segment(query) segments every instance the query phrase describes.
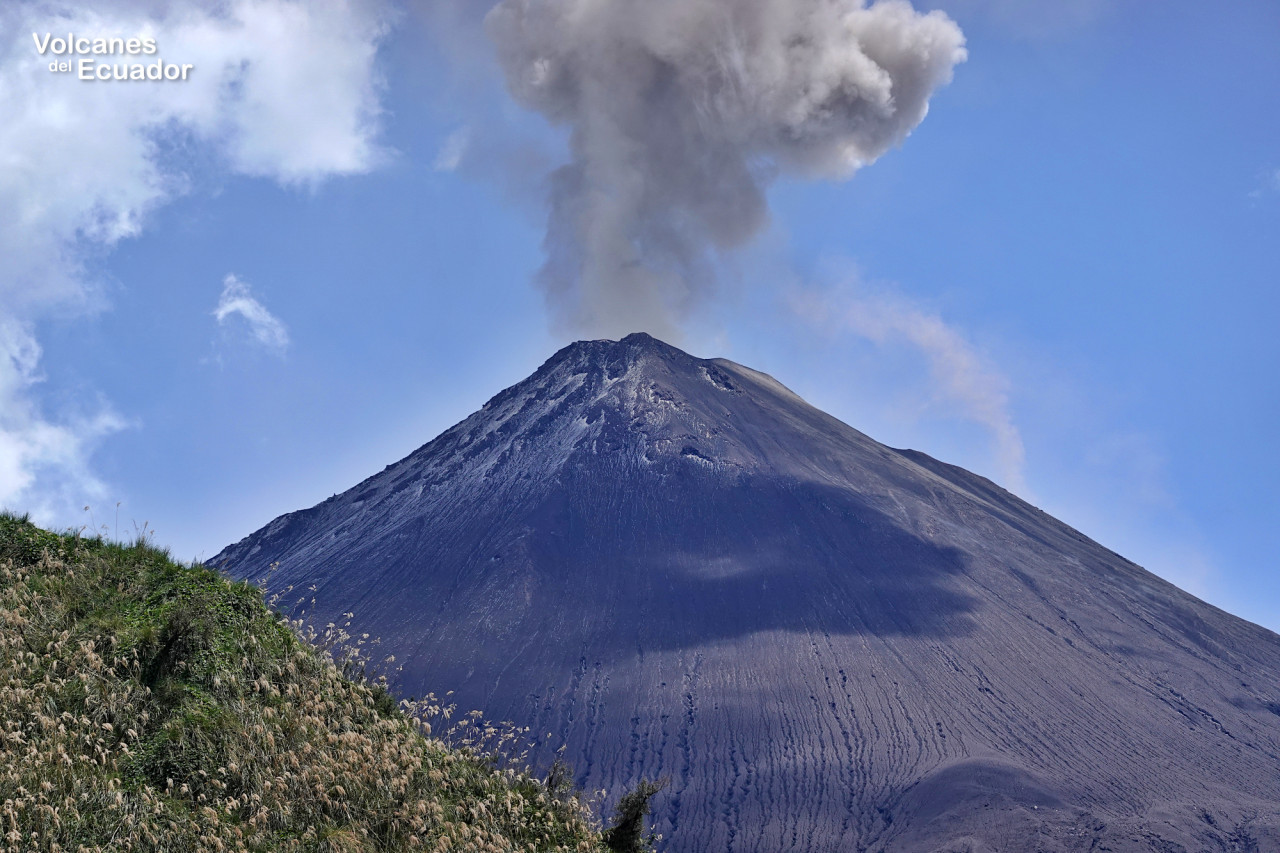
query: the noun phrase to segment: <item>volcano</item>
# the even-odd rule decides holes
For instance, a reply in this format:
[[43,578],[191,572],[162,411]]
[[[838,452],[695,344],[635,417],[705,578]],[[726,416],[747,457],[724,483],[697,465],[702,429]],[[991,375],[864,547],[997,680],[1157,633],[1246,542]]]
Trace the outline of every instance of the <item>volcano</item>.
[[977,475],[913,451],[890,449],[809,405],[770,376],[722,359],[703,360],[639,333],[618,341],[583,341],[564,347],[531,376],[409,456],[319,506],[280,517],[210,561],[235,577],[259,579],[273,563],[269,588],[309,588],[308,616],[323,624],[347,612],[403,664],[401,693],[452,692],[454,702],[531,729],[534,761],[545,765],[562,742],[579,782],[615,798],[641,778],[669,777],[671,784],[653,803],[666,851],[1121,851],[1280,850],[1280,637],[1201,602]]

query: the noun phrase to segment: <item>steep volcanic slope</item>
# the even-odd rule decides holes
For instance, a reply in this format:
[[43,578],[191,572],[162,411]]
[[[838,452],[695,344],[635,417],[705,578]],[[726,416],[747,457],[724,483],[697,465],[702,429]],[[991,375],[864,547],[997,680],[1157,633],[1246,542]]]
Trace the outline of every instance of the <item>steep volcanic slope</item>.
[[1280,638],[1183,593],[981,478],[914,452],[889,449],[808,405],[771,378],[725,360],[700,360],[642,334],[619,341],[578,342],[429,444],[339,497],[278,519],[213,560],[236,576],[258,578],[276,561],[271,588],[315,586],[312,616],[324,622],[348,610],[403,663],[406,692],[455,690],[458,703],[553,734],[586,784],[618,793],[642,775],[673,779],[655,810],[670,851],[999,850],[1280,850]]

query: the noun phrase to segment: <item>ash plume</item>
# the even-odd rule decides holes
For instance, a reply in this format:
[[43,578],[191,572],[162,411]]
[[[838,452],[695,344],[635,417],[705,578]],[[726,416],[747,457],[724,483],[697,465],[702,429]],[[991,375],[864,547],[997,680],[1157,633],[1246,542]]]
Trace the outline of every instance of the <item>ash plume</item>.
[[902,141],[925,116],[930,94],[950,80],[954,66],[965,58],[964,36],[943,12],[918,13],[904,0],[883,0],[868,6],[857,0],[504,0],[487,14],[486,29],[497,49],[510,91],[521,104],[570,129],[571,160],[550,175],[545,265],[538,275],[559,326],[566,331],[614,335],[641,328],[670,336],[686,313],[715,287],[715,253],[744,244],[767,224],[766,186],[779,174],[843,180]]

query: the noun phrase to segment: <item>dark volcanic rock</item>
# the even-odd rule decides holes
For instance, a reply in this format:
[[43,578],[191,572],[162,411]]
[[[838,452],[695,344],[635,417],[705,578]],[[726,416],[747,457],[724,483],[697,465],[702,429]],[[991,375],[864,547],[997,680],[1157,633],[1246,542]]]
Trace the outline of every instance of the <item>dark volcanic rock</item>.
[[574,344],[437,439],[358,486],[312,509],[285,515],[213,559],[233,575],[258,579],[277,560],[270,587],[315,585],[313,617],[322,623],[347,610],[404,663],[404,692],[455,690],[458,703],[554,736],[539,758],[563,741],[581,782],[619,794],[641,776],[672,778],[654,808],[669,851],[1280,850],[1280,637],[1187,595],[980,477],[914,452],[889,449],[814,408],[767,376],[725,360],[699,360],[645,335]]

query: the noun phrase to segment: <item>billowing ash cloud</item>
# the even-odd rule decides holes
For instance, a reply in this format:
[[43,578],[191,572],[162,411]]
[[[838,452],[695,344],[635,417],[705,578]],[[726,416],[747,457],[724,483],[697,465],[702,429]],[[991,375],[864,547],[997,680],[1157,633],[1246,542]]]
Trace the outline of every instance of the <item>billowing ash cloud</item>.
[[764,188],[779,173],[843,180],[902,141],[925,116],[930,95],[951,78],[953,67],[965,58],[963,33],[943,12],[919,14],[904,0],[884,0],[869,6],[853,0],[501,0],[485,21],[514,96],[524,105],[571,129],[572,160],[552,174],[546,248],[549,257],[539,277],[564,329],[616,335],[639,328],[665,334],[713,284],[714,252],[740,245],[759,232],[768,219]]

